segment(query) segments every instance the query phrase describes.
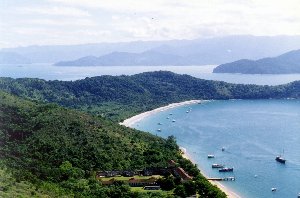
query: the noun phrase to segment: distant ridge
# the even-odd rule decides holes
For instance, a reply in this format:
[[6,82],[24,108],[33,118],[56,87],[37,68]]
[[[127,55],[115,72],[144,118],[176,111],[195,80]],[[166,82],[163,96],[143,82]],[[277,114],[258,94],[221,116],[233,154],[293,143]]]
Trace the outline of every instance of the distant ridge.
[[0,64],[28,64],[32,62],[27,58],[17,53],[11,52],[0,52]]
[[[97,57],[106,55],[115,52],[139,53],[148,52],[154,52],[169,55],[184,57],[184,65],[196,65],[219,64],[227,63],[241,59],[251,59],[255,60],[260,58],[277,56],[292,50],[300,49],[300,36],[262,36],[240,35],[233,35],[229,36],[209,38],[205,38],[189,40],[176,40],[154,41],[139,41],[127,42],[101,43],[74,45],[60,45],[38,46],[33,46],[13,48],[4,48],[0,50],[0,52],[13,52],[23,56],[31,60],[32,63],[54,63],[64,61],[73,61],[88,56],[93,56]],[[166,65],[172,65],[172,61],[171,61]],[[183,64],[180,60],[178,65]]]
[[92,56],[88,56],[72,61],[63,61],[53,64],[59,66],[131,66],[129,65],[138,66],[143,66],[141,65],[148,66],[175,65],[182,65],[186,63],[182,57],[176,55],[166,54],[161,53],[153,51],[145,51],[147,52],[139,53],[117,52],[110,53],[99,57]]
[[276,57],[270,58],[265,58],[254,61],[255,60],[250,60],[244,59],[240,60],[230,63],[220,65],[213,70],[214,73],[232,73],[255,74],[285,74],[300,73],[300,50],[294,50]]

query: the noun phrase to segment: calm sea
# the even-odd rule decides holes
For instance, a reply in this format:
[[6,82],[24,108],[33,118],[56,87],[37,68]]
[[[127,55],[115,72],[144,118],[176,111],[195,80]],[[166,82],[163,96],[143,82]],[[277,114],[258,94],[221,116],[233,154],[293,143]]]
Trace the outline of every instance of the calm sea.
[[[172,135],[176,137],[179,145],[186,148],[188,152],[204,173],[210,177],[223,177],[232,176],[236,177],[236,181],[223,181],[222,183],[242,196],[248,198],[296,198],[300,190],[300,100],[230,100],[228,101],[214,101],[171,109],[148,117],[134,125],[135,128],[165,137]],[[234,167],[234,173],[220,173],[210,167],[214,163],[224,164],[229,167]],[[285,165],[275,161],[275,157],[279,154],[283,154],[287,161]],[[216,158],[212,159],[206,158],[208,154],[214,154]],[[277,188],[277,192],[272,192],[270,188]],[[224,152],[220,151],[222,147],[226,148]],[[185,112],[191,108],[190,114]],[[171,122],[174,118],[177,122]],[[163,125],[158,125],[159,121]],[[156,131],[160,128],[161,132]]]
[[219,80],[227,82],[236,83],[248,84],[269,85],[274,85],[283,84],[297,80],[300,80],[300,74],[271,75],[256,75],[234,74],[215,74],[211,72],[215,66],[211,65],[203,66],[102,66],[80,67],[63,67],[53,66],[50,64],[30,64],[26,65],[22,64],[18,64],[16,65],[0,65],[0,77],[10,77],[17,78],[28,77],[39,78],[49,80],[76,80],[81,79],[88,77],[103,75],[130,75],[148,71],[157,71],[161,70],[170,71],[181,74],[187,74],[196,77],[209,80]]

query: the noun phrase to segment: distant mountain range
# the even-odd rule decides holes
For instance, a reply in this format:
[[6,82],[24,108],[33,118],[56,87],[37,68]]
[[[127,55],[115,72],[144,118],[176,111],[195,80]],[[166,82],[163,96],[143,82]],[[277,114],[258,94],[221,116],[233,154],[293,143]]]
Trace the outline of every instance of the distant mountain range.
[[32,62],[27,58],[19,54],[12,52],[0,52],[0,64],[28,64]]
[[[260,36],[240,35],[238,36],[229,36],[205,39],[183,40],[155,41],[140,41],[130,42],[108,43],[73,45],[34,46],[13,48],[9,48],[1,49],[0,52],[11,52],[16,53],[33,63],[51,63],[72,61],[76,60],[82,62],[81,66],[91,62],[89,59],[98,59],[101,57],[102,61],[112,61],[108,65],[129,65],[127,64],[138,65],[145,62],[149,65],[195,65],[218,64],[235,61],[241,59],[257,59],[276,56],[292,50],[300,49],[300,36]],[[128,62],[120,64],[121,61],[115,60],[121,57]],[[162,60],[161,56],[165,56],[166,60]],[[153,60],[153,58],[158,58],[158,60]],[[86,56],[95,56],[88,58]],[[23,63],[29,62],[25,60]],[[100,65],[105,64],[100,62]],[[144,58],[148,59],[142,61]]]
[[65,61],[59,62],[54,65],[59,66],[115,66],[119,66],[142,65],[147,66],[154,65],[152,66],[169,65],[183,65],[187,63],[182,57],[175,55],[169,54],[165,54],[153,51],[145,51],[147,52],[139,53],[117,52],[115,52],[105,55],[99,57],[91,56],[84,57],[74,61]]
[[213,70],[214,73],[232,73],[255,74],[281,74],[300,73],[300,50],[294,50],[276,57],[270,58],[265,58],[254,61],[255,60],[248,60],[246,59],[240,60],[230,63],[220,65]]

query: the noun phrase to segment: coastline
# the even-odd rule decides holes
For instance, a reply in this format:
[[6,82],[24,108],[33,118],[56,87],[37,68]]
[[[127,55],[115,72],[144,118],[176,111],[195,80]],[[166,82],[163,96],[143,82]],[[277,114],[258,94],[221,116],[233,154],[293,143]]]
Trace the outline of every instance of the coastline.
[[[215,185],[220,189],[226,194],[228,198],[241,198],[241,196],[240,196],[236,193],[231,190],[223,185],[221,182],[217,181],[208,180],[211,184]],[[196,163],[191,156],[187,151],[186,148],[182,147],[180,147],[180,149],[182,152],[182,156],[187,159],[191,161],[192,163],[196,164]],[[201,171],[201,173],[205,178],[209,178],[208,177],[203,171],[202,172],[200,167],[197,168]]]
[[[190,101],[186,101],[177,103],[173,103],[166,106],[160,107],[156,109],[139,114],[127,119],[122,122],[118,123],[121,125],[123,125],[127,127],[131,127],[136,123],[151,115],[153,115],[159,112],[163,111],[177,107],[204,102],[206,100],[188,100]],[[241,198],[241,196],[240,196],[217,181],[213,181],[209,180],[209,182],[221,189],[228,197],[229,198]],[[192,163],[196,164],[185,148],[181,147],[180,146],[180,150],[182,151],[182,156],[187,159],[189,159]],[[208,178],[202,170],[198,167],[204,177]]]
[[203,102],[205,100],[188,100],[190,101],[186,101],[177,103],[173,103],[166,106],[160,107],[150,111],[144,112],[140,114],[134,116],[123,121],[118,124],[123,125],[127,127],[132,127],[132,125],[151,115],[154,115],[156,113],[170,109],[177,107],[183,106],[186,105],[194,104]]

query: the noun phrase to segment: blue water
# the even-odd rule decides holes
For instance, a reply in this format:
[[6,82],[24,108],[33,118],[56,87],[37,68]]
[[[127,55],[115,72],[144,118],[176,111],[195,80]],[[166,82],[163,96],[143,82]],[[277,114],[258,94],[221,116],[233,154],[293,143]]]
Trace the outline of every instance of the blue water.
[[[300,100],[230,100],[228,101],[214,101],[175,108],[150,116],[135,124],[135,128],[153,133],[163,137],[174,135],[177,139],[179,145],[186,148],[188,152],[204,173],[210,177],[236,176],[236,181],[225,181],[221,183],[233,190],[243,197],[250,198],[296,198],[300,190]],[[220,173],[210,167],[214,163],[220,163],[234,168],[234,173]],[[279,163],[275,161],[276,155],[282,153],[284,148],[284,157],[288,160],[285,165]],[[215,154],[215,159],[207,159],[207,154]],[[273,187],[277,188],[277,192],[270,192]],[[223,146],[226,150],[224,152],[220,151]],[[190,108],[192,109],[190,113],[185,112]],[[174,118],[177,122],[171,122]],[[159,121],[163,125],[157,125]],[[160,128],[161,132],[156,131]]]
[[49,80],[75,80],[82,79],[86,77],[90,77],[102,75],[130,75],[148,71],[157,71],[161,70],[170,71],[181,74],[187,74],[199,78],[210,80],[219,80],[232,83],[250,84],[267,85],[274,85],[283,84],[297,80],[300,80],[300,74],[291,74],[273,75],[267,74],[263,75],[230,74],[222,74],[212,73],[213,68],[217,66],[210,65],[202,66],[101,66],[79,67],[63,67],[53,66],[50,64],[17,64],[15,65],[0,65],[0,77],[7,77],[20,78],[24,77],[39,78]]

